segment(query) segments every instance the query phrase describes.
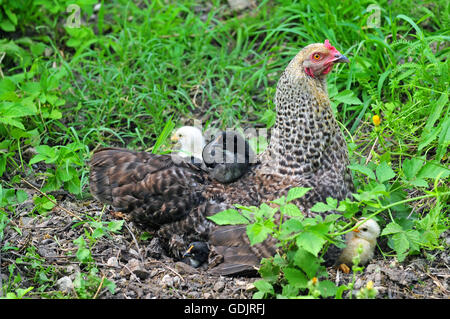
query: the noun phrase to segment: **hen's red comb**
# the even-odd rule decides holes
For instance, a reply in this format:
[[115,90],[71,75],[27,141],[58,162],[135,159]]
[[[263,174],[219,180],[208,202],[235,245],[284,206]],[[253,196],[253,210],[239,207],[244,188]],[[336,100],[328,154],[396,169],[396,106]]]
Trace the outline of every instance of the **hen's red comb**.
[[332,50],[336,50],[334,46],[331,45],[328,39],[326,39],[324,43],[324,45],[327,49]]

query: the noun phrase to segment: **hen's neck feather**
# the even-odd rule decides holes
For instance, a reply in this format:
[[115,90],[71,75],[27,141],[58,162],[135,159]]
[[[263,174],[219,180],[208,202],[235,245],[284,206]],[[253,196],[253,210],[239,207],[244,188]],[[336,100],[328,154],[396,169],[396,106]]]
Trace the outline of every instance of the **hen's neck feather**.
[[261,169],[267,168],[271,172],[277,171],[280,175],[299,175],[304,176],[314,172],[320,167],[323,154],[336,135],[341,133],[330,106],[325,79],[313,78],[305,74],[297,60],[293,59],[278,81],[275,99],[277,117],[275,125],[272,130],[272,136],[268,148],[261,158]]

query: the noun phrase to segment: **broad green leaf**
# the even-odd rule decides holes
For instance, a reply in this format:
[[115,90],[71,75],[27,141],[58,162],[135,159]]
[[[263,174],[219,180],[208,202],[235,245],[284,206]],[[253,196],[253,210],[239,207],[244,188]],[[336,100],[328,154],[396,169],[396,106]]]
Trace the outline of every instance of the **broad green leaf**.
[[405,233],[408,239],[411,252],[412,251],[419,251],[420,249],[421,237],[420,233],[416,230],[408,230],[410,231],[406,231]]
[[361,105],[362,103],[362,101],[356,96],[352,90],[344,90],[336,95],[333,99],[337,101],[345,104],[356,105]]
[[276,282],[278,278],[278,276],[280,272],[280,266],[276,265],[268,260],[264,259],[263,259],[261,263],[262,264],[259,269],[258,271],[262,278],[270,282]]
[[286,197],[284,196],[281,197],[276,199],[270,202],[273,203],[274,203],[280,206],[283,206],[286,202]]
[[260,208],[256,210],[255,216],[268,218],[272,218],[274,214],[278,211],[278,209],[277,207],[273,208],[266,204],[266,203],[262,203],[264,204],[261,204]]
[[[17,200],[18,203],[22,203],[28,198],[28,194],[25,191],[21,190],[17,190],[16,192]],[[0,195],[1,197],[1,193]]]
[[376,174],[378,179],[378,181],[382,183],[391,179],[395,177],[396,175],[394,171],[392,169],[386,162],[382,162],[381,164],[377,166],[376,170]]
[[121,230],[125,221],[126,220],[118,220],[116,221],[112,221],[107,224],[107,229],[112,232],[116,232]]
[[381,237],[382,236],[390,234],[400,233],[404,231],[402,227],[399,224],[392,222],[386,225],[386,226],[381,233]]
[[318,288],[321,294],[321,296],[326,298],[327,297],[335,296],[337,292],[337,288],[336,284],[328,280],[322,280],[324,281],[319,281],[318,286]]
[[325,203],[319,202],[312,206],[310,210],[313,212],[323,212],[335,210],[337,209],[337,205],[338,201],[337,200],[330,197],[329,197],[326,199],[327,203]]
[[350,165],[347,167],[353,170],[357,171],[367,176],[371,179],[376,180],[375,175],[371,169],[366,166],[364,166],[360,164],[352,164],[354,165]]
[[81,247],[77,250],[76,255],[77,259],[81,262],[88,262],[90,259],[90,253],[89,249],[82,247]]
[[5,117],[0,114],[0,123],[2,123],[8,125],[9,125],[20,128],[20,129],[25,130],[25,128],[23,124],[18,120],[13,119],[9,117]]
[[414,179],[409,181],[407,181],[411,184],[418,187],[428,187],[428,181],[427,183],[424,179],[418,178]]
[[289,216],[294,217],[303,216],[303,214],[297,206],[291,203],[289,203],[285,205],[280,207],[281,212],[286,215]]
[[295,254],[294,257],[294,264],[301,268],[307,275],[310,278],[314,277],[316,274],[319,267],[320,266],[319,261],[314,255],[307,251],[301,248],[299,248]]
[[313,205],[310,209],[310,211],[315,212],[324,212],[332,210],[334,208],[330,208],[329,205],[326,204],[322,202],[317,202],[317,203]]
[[92,234],[92,237],[95,238],[99,238],[103,236],[105,234],[103,228],[96,228]]
[[288,267],[283,269],[283,272],[285,277],[289,283],[289,284],[299,288],[306,288],[307,286],[308,279],[303,272],[295,268],[288,268]]
[[393,247],[396,252],[399,256],[402,255],[408,250],[409,246],[409,241],[407,235],[403,232],[401,233],[397,233],[392,236],[392,240],[394,247]]
[[419,158],[412,158],[410,159],[405,159],[402,164],[402,168],[405,176],[408,180],[411,180],[417,176],[417,174],[423,165],[425,163],[423,159]]
[[450,169],[446,168],[441,165],[431,162],[427,162],[421,169],[417,175],[417,178],[430,178],[434,179],[438,178],[443,179],[447,178],[450,174]]
[[219,225],[230,225],[247,224],[250,222],[237,211],[233,209],[228,209],[211,216],[206,217],[211,220],[215,223]]
[[303,230],[304,228],[302,222],[297,219],[291,218],[282,223],[281,228],[281,235],[283,236],[287,236],[295,232],[299,232]]
[[263,292],[265,293],[272,294],[274,293],[274,289],[272,285],[267,281],[263,279],[259,279],[261,280],[256,280],[253,284],[258,290]]
[[252,245],[263,242],[267,237],[267,236],[273,232],[273,228],[275,225],[272,221],[268,220],[267,220],[262,223],[256,223],[248,225],[246,229],[246,232],[251,244]]
[[286,201],[289,202],[296,199],[303,197],[308,191],[312,189],[313,188],[295,187],[293,188],[291,188],[288,192]]
[[311,232],[305,231],[298,236],[296,240],[297,246],[302,248],[311,253],[315,256],[317,256],[326,240],[326,239],[321,236],[320,235],[313,232]]

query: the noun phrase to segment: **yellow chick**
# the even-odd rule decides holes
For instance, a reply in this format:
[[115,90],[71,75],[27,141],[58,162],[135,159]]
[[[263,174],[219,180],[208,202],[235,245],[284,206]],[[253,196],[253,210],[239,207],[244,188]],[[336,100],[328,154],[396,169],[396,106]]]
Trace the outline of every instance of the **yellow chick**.
[[171,138],[171,141],[178,142],[180,145],[179,151],[179,155],[186,158],[192,156],[199,160],[200,164],[202,161],[202,152],[205,145],[205,140],[200,129],[196,127],[190,126],[183,126],[175,131]]
[[362,246],[362,251],[360,255],[360,264],[365,264],[371,260],[373,256],[377,238],[380,233],[380,228],[377,222],[371,219],[361,218],[358,222],[359,226],[352,231],[346,234],[346,246],[343,250],[338,260],[339,269],[348,274],[350,270],[348,266],[352,266],[354,257],[357,256],[359,247]]

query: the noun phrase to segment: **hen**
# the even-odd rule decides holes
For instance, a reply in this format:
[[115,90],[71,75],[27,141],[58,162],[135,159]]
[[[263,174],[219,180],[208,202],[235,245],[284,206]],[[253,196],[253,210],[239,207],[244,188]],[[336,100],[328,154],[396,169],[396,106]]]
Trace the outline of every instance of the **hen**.
[[326,77],[336,63],[349,61],[327,40],[323,43],[309,44],[293,58],[279,79],[275,96],[277,117],[269,147],[258,158],[258,163],[254,165],[237,181],[226,184],[219,183],[201,169],[172,156],[109,148],[97,151],[91,161],[90,185],[92,194],[101,201],[113,205],[116,210],[131,214],[136,223],[155,232],[171,255],[180,258],[190,242],[208,240],[216,252],[222,256],[222,262],[212,270],[220,274],[230,275],[251,269],[259,263],[260,258],[273,255],[275,248],[270,240],[251,247],[243,226],[218,226],[205,218],[235,204],[259,206],[262,202],[273,200],[285,194],[291,187],[300,186],[314,188],[295,203],[308,215],[312,215],[309,209],[316,201],[323,201],[330,196],[341,200],[350,195],[353,189],[351,176],[347,168],[348,158],[346,143],[333,114],[327,92]]

